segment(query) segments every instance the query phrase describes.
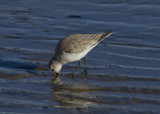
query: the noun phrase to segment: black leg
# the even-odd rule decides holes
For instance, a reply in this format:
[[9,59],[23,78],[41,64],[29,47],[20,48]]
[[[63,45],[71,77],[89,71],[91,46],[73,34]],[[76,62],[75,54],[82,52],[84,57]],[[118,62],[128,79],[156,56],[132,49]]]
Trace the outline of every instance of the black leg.
[[86,55],[84,58],[85,68],[85,69],[83,73],[83,74],[87,74],[87,66],[86,59]]
[[81,60],[79,60],[79,63],[76,69],[72,74],[73,77],[75,73],[79,68],[81,64]]

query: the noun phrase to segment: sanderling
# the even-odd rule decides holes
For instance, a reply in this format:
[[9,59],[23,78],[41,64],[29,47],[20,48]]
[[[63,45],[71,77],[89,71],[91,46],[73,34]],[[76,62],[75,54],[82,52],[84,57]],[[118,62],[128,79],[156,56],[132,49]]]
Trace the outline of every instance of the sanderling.
[[81,59],[84,58],[85,64],[85,68],[84,73],[87,73],[86,56],[86,54],[90,51],[100,42],[107,37],[112,34],[111,30],[110,32],[95,34],[73,34],[66,37],[64,39],[60,40],[56,47],[55,51],[55,55],[54,56],[50,62],[49,64],[50,70],[54,72],[58,75],[62,67],[62,65],[70,62],[79,61],[79,63],[76,69],[72,74],[72,77],[78,69],[81,64]]

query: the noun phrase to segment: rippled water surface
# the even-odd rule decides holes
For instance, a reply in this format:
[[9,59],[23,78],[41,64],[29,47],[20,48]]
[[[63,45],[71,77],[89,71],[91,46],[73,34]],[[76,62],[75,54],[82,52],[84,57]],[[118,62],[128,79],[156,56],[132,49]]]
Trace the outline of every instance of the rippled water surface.
[[[45,0],[1,0],[0,3],[0,113],[4,112],[15,113],[94,113],[134,113],[146,114],[151,113],[160,113],[160,39],[159,35],[160,29],[160,0],[154,0],[84,0],[79,1],[71,0],[68,1],[62,0],[55,1],[51,0],[43,1]],[[68,74],[74,70],[78,62],[66,64],[61,71],[61,77],[56,77],[52,72],[48,71],[48,63],[54,54],[55,47],[58,41],[67,35],[75,33],[98,33],[110,31],[111,29],[114,33],[102,42],[87,55],[88,75],[82,75],[81,73],[84,68],[84,64],[79,68],[74,81]]]

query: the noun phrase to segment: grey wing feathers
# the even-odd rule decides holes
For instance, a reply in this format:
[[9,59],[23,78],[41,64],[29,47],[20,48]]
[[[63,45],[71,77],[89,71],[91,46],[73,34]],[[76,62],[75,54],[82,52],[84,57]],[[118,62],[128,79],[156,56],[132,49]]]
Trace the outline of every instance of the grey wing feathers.
[[93,46],[94,45],[98,43],[104,39],[109,34],[107,33],[102,33],[98,34],[74,34],[70,35],[63,39],[60,43],[60,50],[70,53],[76,53],[81,52],[86,49]]

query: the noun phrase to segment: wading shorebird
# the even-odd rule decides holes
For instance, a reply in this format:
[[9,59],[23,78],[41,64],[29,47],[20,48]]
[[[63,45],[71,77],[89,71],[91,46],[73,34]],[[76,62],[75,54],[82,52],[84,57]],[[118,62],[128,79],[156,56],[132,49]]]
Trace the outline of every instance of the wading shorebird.
[[51,60],[49,64],[49,66],[50,70],[56,73],[56,75],[59,75],[59,73],[62,67],[62,65],[70,62],[79,61],[79,63],[76,69],[72,74],[73,77],[76,71],[77,71],[81,64],[81,59],[84,58],[85,65],[85,69],[83,73],[87,74],[87,70],[86,57],[87,53],[91,51],[94,47],[104,39],[113,33],[110,30],[109,32],[96,34],[74,34],[70,35],[59,41],[59,42],[56,47],[55,51],[55,55],[54,56]]

